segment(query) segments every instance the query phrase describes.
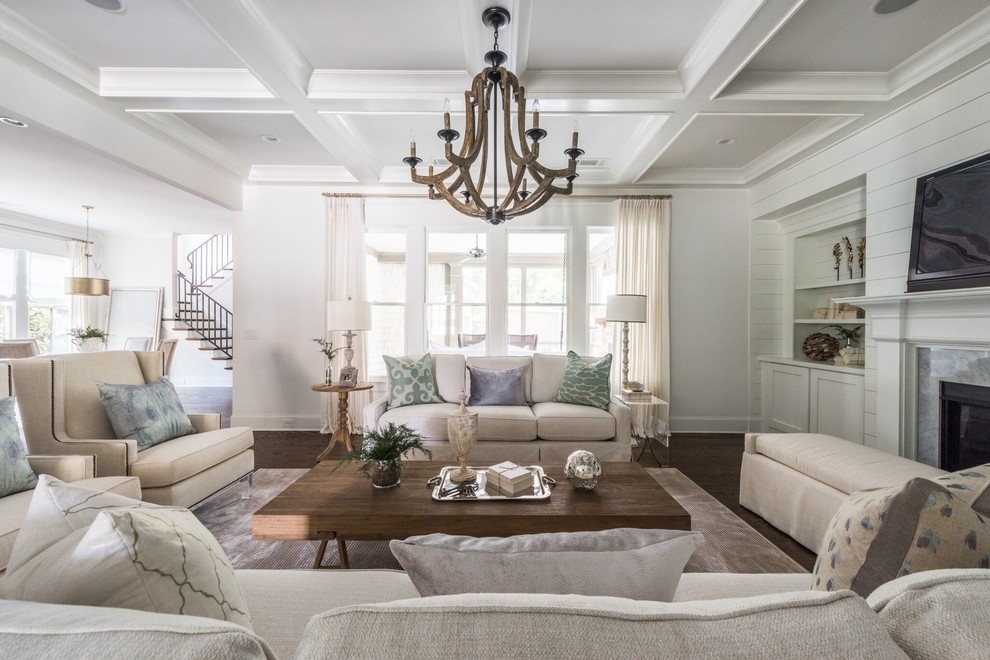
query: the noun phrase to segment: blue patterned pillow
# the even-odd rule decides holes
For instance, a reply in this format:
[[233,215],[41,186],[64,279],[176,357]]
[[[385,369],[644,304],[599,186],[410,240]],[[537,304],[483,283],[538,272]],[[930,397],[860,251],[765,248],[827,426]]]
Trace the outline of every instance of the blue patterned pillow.
[[444,402],[438,395],[432,369],[431,355],[428,353],[415,362],[407,363],[389,356],[383,356],[387,369],[389,382],[388,387],[388,408],[394,408],[404,406]]
[[111,384],[96,382],[106,412],[117,437],[137,440],[138,450],[143,450],[165,441],[196,432],[184,410],[172,383],[164,377],[151,383],[143,385]]
[[0,400],[0,466],[0,497],[32,489],[37,483],[37,478],[27,461],[25,448],[16,417],[16,401],[14,397],[7,397]]
[[596,362],[588,365],[573,351],[568,351],[563,380],[553,401],[581,405],[593,406],[608,410],[610,402],[610,389],[609,382],[612,359],[612,355],[608,354]]

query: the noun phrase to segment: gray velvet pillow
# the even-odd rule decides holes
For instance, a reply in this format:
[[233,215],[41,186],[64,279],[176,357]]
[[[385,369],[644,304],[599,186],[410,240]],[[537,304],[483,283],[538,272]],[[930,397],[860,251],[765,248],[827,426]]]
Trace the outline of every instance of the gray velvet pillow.
[[526,405],[524,385],[524,378],[528,365],[521,365],[514,368],[503,370],[491,370],[468,366],[470,377],[470,398],[467,405]]
[[162,378],[151,383],[142,385],[116,384],[96,382],[105,410],[117,437],[137,440],[138,451],[143,450],[165,441],[196,432],[184,410],[172,383],[168,379]]
[[37,478],[27,460],[25,447],[16,418],[16,401],[14,397],[0,398],[0,497],[28,490],[34,488],[37,483]]
[[553,533],[483,538],[434,534],[390,541],[390,549],[422,596],[444,595],[462,593],[545,593],[619,597],[637,600],[672,601],[683,568],[704,537],[699,533],[687,531],[620,528],[602,531]]

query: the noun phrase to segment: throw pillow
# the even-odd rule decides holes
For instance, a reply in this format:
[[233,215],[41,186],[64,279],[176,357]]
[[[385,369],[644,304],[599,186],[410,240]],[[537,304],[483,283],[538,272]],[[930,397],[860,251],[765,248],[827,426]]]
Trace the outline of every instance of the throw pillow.
[[612,355],[608,354],[596,362],[588,365],[573,351],[568,351],[563,379],[554,400],[556,402],[593,406],[608,410],[610,401],[609,381],[612,359]]
[[990,568],[990,523],[947,488],[931,480],[916,477],[902,486],[860,491],[849,496],[841,505],[823,539],[814,571],[813,589],[831,591],[849,588],[865,598],[883,584],[905,575],[941,568]]
[[985,516],[990,516],[990,464],[985,464],[945,475],[935,478],[934,481],[946,487],[958,498],[967,503],[976,511]]
[[[247,605],[228,558],[214,536],[185,508],[156,505],[64,484],[45,475],[36,489],[36,494],[21,532],[27,531],[26,544],[43,548],[36,554],[24,558],[25,547],[20,548],[19,563],[0,580],[0,599],[124,608],[163,613],[192,615],[226,620],[251,628]],[[60,514],[64,519],[60,528],[72,530],[55,540],[51,540]],[[23,543],[19,534],[14,548]],[[34,533],[33,526],[40,527],[40,533]]]
[[683,568],[703,538],[699,532],[622,528],[602,531],[520,535],[506,538],[490,537],[481,538],[435,534],[390,541],[390,549],[422,596],[468,593],[544,593],[613,596],[639,600],[671,601],[678,585]]
[[161,378],[153,382],[142,385],[96,383],[107,414],[117,438],[136,439],[139,451],[174,438],[197,433],[184,410],[172,383],[167,379]]
[[37,483],[37,478],[28,462],[25,447],[16,417],[16,401],[14,397],[0,398],[0,497],[28,490],[34,487]]
[[429,352],[411,364],[390,356],[383,356],[387,368],[388,378],[388,407],[393,408],[410,405],[437,403],[443,403],[442,399],[438,396],[432,367],[431,357]]
[[526,405],[524,382],[525,373],[528,367],[526,364],[514,368],[503,370],[491,370],[468,366],[470,377],[470,398],[467,405]]

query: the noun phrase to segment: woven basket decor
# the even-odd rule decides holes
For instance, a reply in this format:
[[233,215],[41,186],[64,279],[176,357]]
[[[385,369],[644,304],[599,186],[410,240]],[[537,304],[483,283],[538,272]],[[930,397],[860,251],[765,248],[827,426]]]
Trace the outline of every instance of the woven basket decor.
[[802,350],[805,355],[812,360],[819,361],[830,361],[838,354],[840,347],[838,340],[832,336],[821,332],[809,335],[802,344]]

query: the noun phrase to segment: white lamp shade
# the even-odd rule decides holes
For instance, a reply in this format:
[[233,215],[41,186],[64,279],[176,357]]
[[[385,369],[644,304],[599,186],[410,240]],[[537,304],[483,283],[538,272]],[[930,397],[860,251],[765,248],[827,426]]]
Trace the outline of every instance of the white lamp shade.
[[647,319],[647,299],[646,295],[630,294],[609,295],[606,302],[606,321],[613,322],[622,322],[645,323]]
[[339,301],[327,301],[327,330],[369,330],[373,327],[371,321],[372,317],[371,304],[365,301],[343,300]]

